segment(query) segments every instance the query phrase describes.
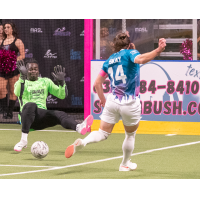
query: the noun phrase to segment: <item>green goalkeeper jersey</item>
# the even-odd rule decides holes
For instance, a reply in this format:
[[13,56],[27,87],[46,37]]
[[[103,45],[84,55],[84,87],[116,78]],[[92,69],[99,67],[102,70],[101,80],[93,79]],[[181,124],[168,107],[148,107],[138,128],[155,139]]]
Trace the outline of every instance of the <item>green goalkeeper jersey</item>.
[[[66,84],[63,85],[63,87],[59,85],[60,86],[55,85],[51,79],[47,78],[41,78],[39,76],[37,81],[22,80],[21,78],[15,83],[14,90],[15,95],[18,97],[20,105],[20,111],[22,111],[23,107],[26,103],[31,102],[36,103],[37,107],[43,109],[47,109],[46,105],[46,101],[48,94],[49,93],[57,97],[57,98],[64,99],[66,96],[66,92],[65,90]],[[24,84],[24,90],[22,95],[21,98],[19,98],[21,93],[21,87],[23,82]]]

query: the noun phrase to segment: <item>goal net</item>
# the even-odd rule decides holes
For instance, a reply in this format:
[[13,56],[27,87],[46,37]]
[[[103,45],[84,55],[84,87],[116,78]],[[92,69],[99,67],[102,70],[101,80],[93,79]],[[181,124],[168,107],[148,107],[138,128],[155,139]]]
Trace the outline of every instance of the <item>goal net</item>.
[[[47,109],[62,110],[74,116],[76,120],[83,120],[84,110],[84,19],[8,19],[1,19],[0,23],[4,24],[11,22],[15,24],[19,39],[23,42],[25,51],[25,56],[24,60],[34,58],[38,61],[40,76],[49,78],[56,83],[51,74],[54,70],[54,66],[59,65],[65,67],[66,73],[65,81],[68,89],[68,96],[63,100],[57,98],[49,93],[47,100]],[[14,102],[10,101],[16,98],[13,97],[13,87],[14,83],[11,79],[15,76],[19,76],[14,74],[13,76],[7,76],[1,75],[0,80],[0,123],[19,123],[18,117],[19,107],[18,99],[17,98],[13,109],[10,108]],[[1,47],[5,47],[7,43],[1,43]],[[7,114],[9,108],[12,115]],[[16,55],[20,57],[20,52]]]

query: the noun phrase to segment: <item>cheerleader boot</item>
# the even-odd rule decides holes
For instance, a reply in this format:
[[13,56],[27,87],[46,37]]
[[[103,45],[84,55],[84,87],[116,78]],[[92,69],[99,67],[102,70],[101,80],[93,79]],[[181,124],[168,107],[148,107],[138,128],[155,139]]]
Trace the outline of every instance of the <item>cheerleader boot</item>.
[[7,107],[7,95],[5,98],[1,99],[0,100],[0,114],[6,115]]
[[13,111],[15,104],[16,100],[9,100],[9,106],[7,110],[7,113],[5,117],[7,117],[4,119],[12,119],[13,117]]

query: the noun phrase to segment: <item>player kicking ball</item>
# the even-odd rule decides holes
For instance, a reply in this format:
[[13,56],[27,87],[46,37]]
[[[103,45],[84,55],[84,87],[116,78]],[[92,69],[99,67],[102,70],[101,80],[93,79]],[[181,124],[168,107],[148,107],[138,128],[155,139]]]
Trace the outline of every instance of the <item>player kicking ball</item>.
[[[77,152],[88,144],[102,141],[108,138],[112,131],[115,124],[119,121],[121,116],[123,123],[125,131],[125,139],[122,145],[123,154],[123,158],[121,163],[119,167],[119,171],[131,171],[137,169],[137,164],[130,161],[130,158],[134,148],[136,131],[139,125],[141,117],[141,106],[139,97],[140,79],[140,64],[144,64],[150,61],[160,54],[165,48],[166,44],[166,40],[163,38],[159,39],[159,44],[158,48],[150,52],[144,54],[140,54],[137,50],[134,49],[133,45],[130,41],[129,37],[123,33],[118,33],[114,39],[113,44],[114,42],[115,53],[110,56],[108,60],[105,61],[101,70],[95,81],[94,85],[97,93],[99,97],[101,106],[104,107],[102,115],[100,116],[101,120],[100,127],[98,131],[94,131],[89,134],[86,138],[82,139],[78,139],[71,145],[66,149],[65,153],[65,157],[69,158]],[[102,84],[108,76],[110,80],[112,93],[109,94],[106,101],[103,91]]]
[[54,67],[55,74],[52,71],[52,75],[58,82],[59,86],[55,85],[51,79],[38,77],[39,75],[39,66],[38,62],[34,59],[30,59],[25,65],[23,61],[17,61],[17,67],[20,72],[20,76],[19,80],[15,83],[14,94],[18,97],[20,105],[20,109],[19,118],[22,124],[22,133],[20,142],[15,145],[14,150],[20,152],[22,149],[27,147],[28,139],[27,141],[29,131],[40,130],[60,124],[63,128],[74,130],[83,135],[87,132],[88,128],[92,125],[93,121],[93,116],[89,115],[83,122],[84,123],[79,124],[71,117],[66,113],[61,111],[51,110],[47,110],[46,104],[46,100],[49,93],[61,99],[65,99],[68,93],[67,88],[65,82],[65,68],[62,68],[62,66],[58,66]]

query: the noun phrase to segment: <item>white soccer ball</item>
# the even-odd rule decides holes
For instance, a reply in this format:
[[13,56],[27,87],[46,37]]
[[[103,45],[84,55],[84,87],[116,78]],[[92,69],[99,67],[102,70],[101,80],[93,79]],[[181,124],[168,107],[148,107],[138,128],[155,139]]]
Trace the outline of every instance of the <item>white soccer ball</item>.
[[49,147],[48,146],[45,142],[41,141],[36,141],[31,147],[31,152],[33,156],[39,159],[46,157],[49,151]]

